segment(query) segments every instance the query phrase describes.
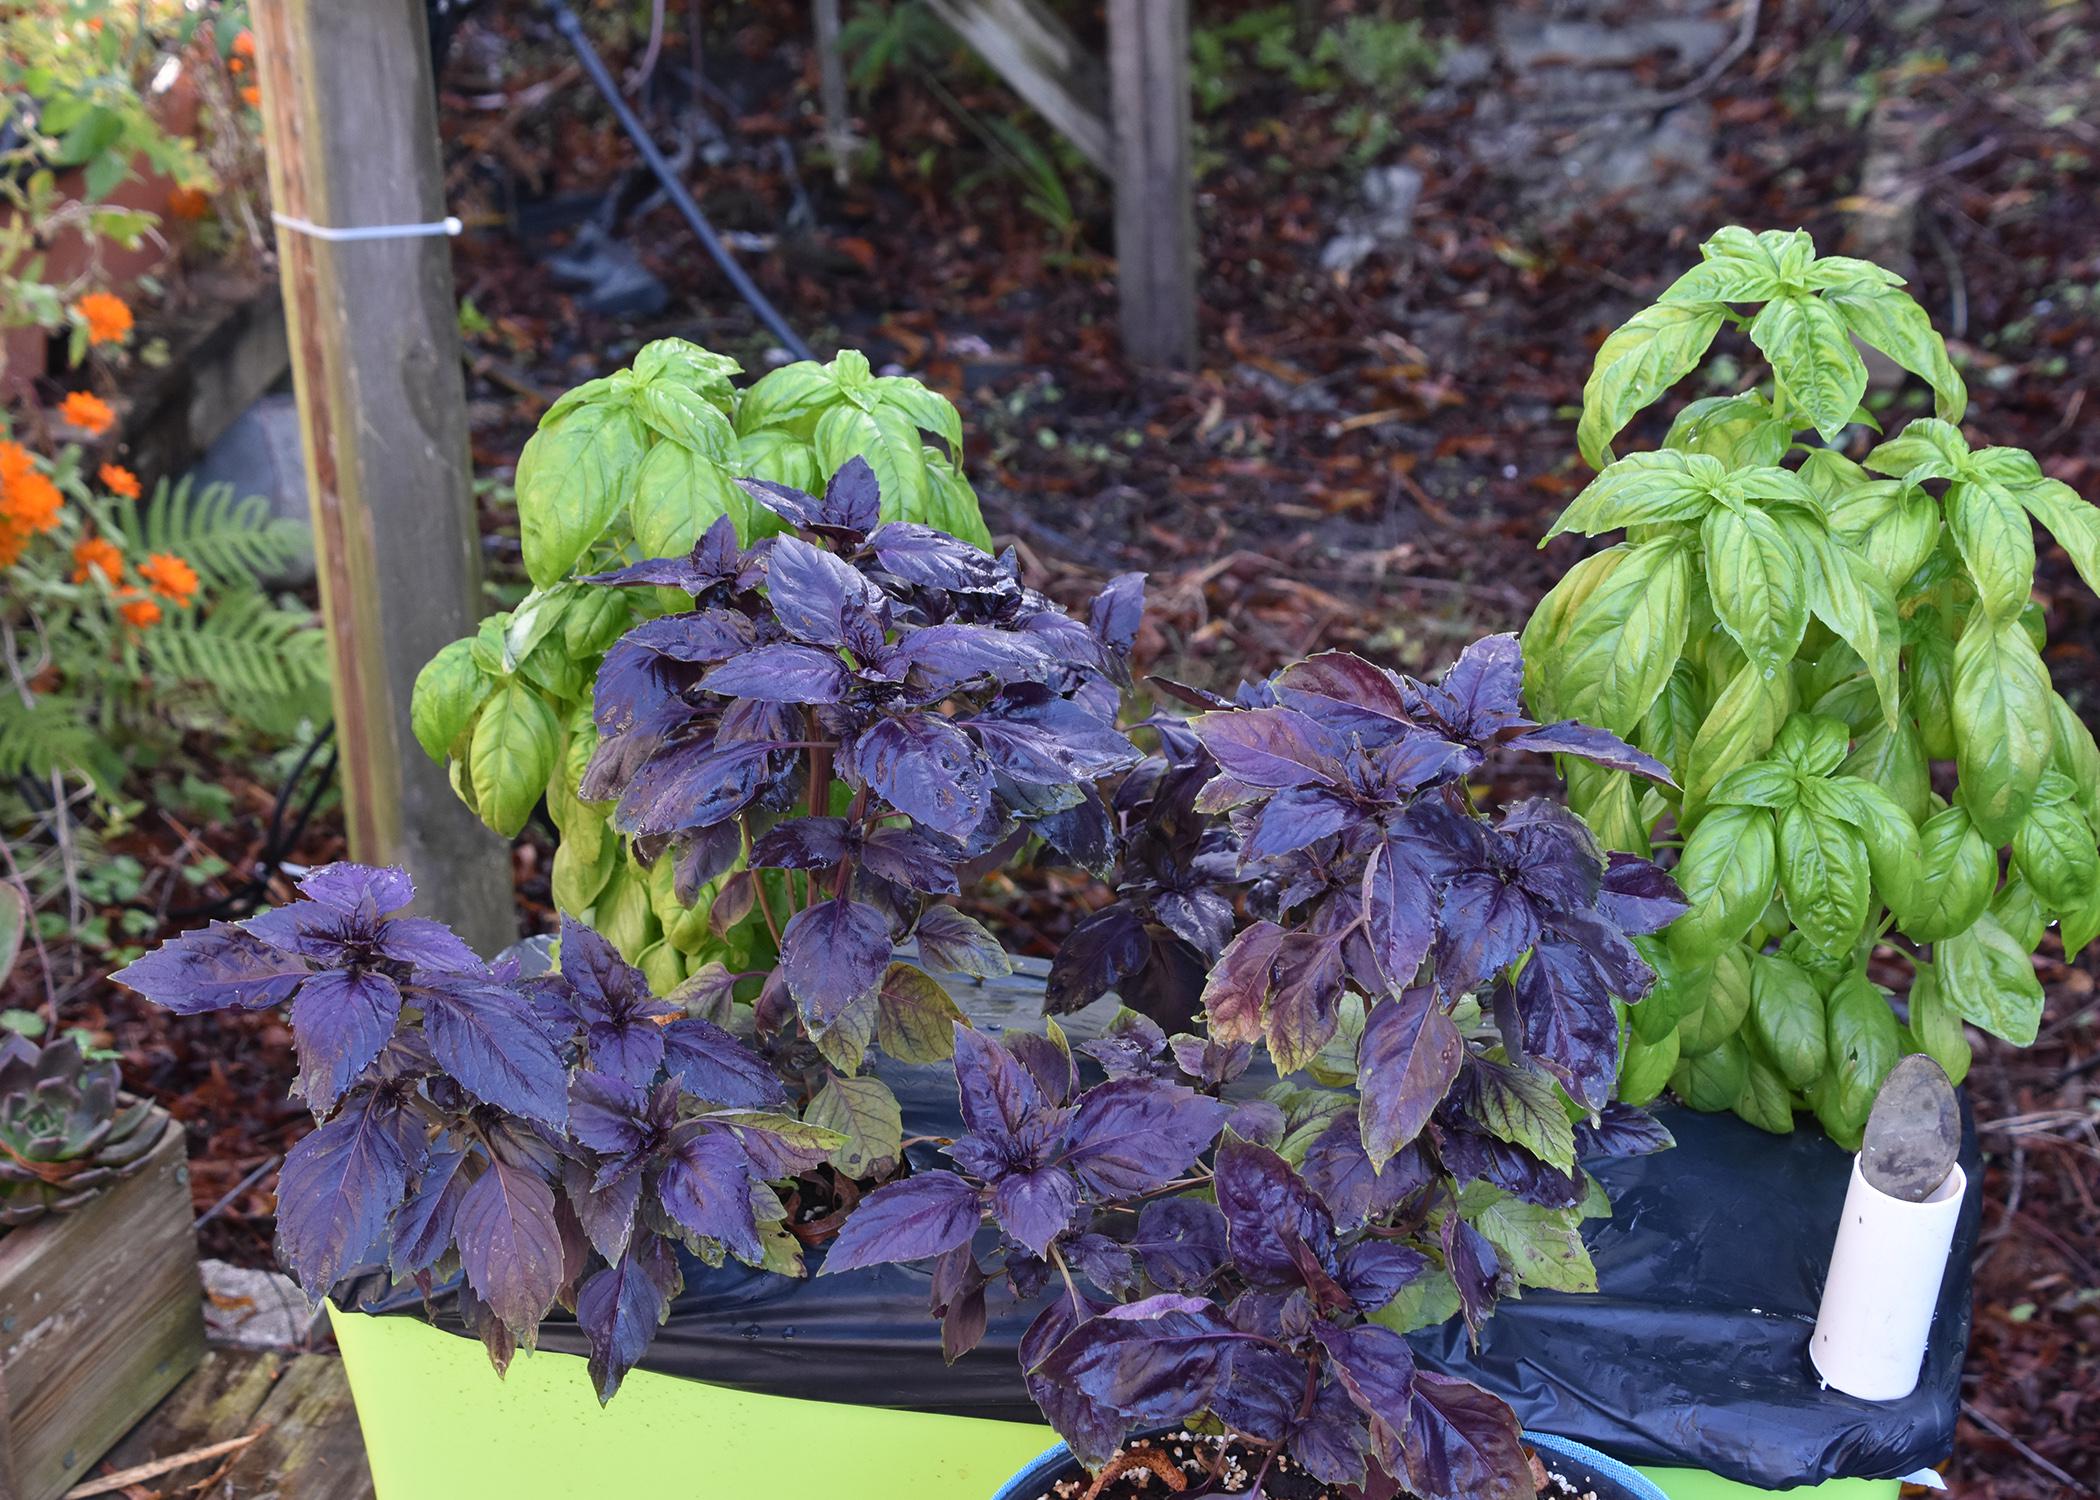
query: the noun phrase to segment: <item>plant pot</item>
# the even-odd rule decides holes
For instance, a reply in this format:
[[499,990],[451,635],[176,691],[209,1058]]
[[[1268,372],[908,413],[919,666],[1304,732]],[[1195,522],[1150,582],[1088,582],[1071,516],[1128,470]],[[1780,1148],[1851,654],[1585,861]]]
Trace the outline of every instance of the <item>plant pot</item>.
[[[1637,1471],[1583,1445],[1545,1435],[1527,1432],[1524,1439],[1541,1454],[1554,1472],[1564,1475],[1578,1490],[1594,1493],[1598,1500],[1673,1500],[1651,1480]],[[1077,1464],[1066,1445],[1060,1442],[1026,1466],[993,1495],[992,1500],[1035,1500],[1055,1482],[1085,1478],[1085,1471]]]
[[0,1495],[10,1500],[52,1500],[76,1484],[96,1460],[186,1376],[204,1354],[202,1305],[183,1132],[170,1126],[139,1168],[79,1207],[0,1234]]
[[600,1408],[581,1357],[546,1351],[518,1355],[498,1380],[479,1342],[442,1331],[417,1319],[342,1312],[330,1303],[330,1315],[352,1390],[376,1492],[387,1500],[455,1500],[462,1495],[502,1495],[508,1500],[568,1500],[579,1495],[677,1494],[683,1500],[736,1500],[833,1492],[864,1500],[982,1500],[1023,1462],[1056,1438],[1046,1426],[830,1403],[754,1393],[640,1370],[630,1372],[613,1402]]

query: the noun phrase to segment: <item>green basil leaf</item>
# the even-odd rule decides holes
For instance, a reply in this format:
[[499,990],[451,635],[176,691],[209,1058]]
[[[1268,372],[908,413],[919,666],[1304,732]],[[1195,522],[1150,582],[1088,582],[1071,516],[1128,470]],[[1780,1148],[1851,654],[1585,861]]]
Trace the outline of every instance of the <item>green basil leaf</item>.
[[949,400],[909,376],[876,377],[872,385],[883,403],[893,407],[911,419],[917,428],[939,437],[947,446],[950,460],[959,464],[963,456],[963,430],[959,412]]
[[475,717],[496,687],[474,660],[474,637],[468,637],[448,643],[420,670],[412,689],[410,715],[412,733],[432,760],[441,764],[473,723]]
[[652,341],[637,351],[632,366],[635,377],[645,383],[670,382],[701,395],[726,417],[735,417],[738,400],[732,378],[743,371],[736,360],[683,339],[667,338]]
[[2074,962],[2086,946],[2100,936],[2100,882],[2096,882],[2080,900],[2058,911],[2059,930],[2066,963]]
[[1748,662],[1734,673],[1703,721],[1691,747],[1682,777],[1686,808],[1697,808],[1721,778],[1736,769],[1765,757],[1792,707],[1792,680],[1789,674]]
[[1798,805],[1779,814],[1777,836],[1778,876],[1788,915],[1802,936],[1821,951],[1835,956],[1849,952],[1859,940],[1870,913],[1870,875],[1864,842],[1850,825]]
[[930,509],[925,523],[987,551],[991,550],[992,539],[975,492],[960,472],[931,449],[923,449],[927,467]]
[[1943,339],[1932,326],[1929,317],[1913,298],[1898,286],[1864,280],[1828,290],[1822,300],[1836,311],[1845,326],[1862,341],[1926,382],[1934,389],[1936,414],[1943,420],[1959,424],[1966,411],[1967,393],[1964,383],[1949,360]]
[[1920,742],[1928,760],[1950,760],[1956,755],[1953,707],[1954,677],[1953,643],[1949,636],[1931,627],[1929,620],[1925,629],[1911,641],[1907,700],[1920,735]]
[[798,440],[811,443],[820,417],[844,400],[836,379],[827,367],[813,361],[799,361],[776,369],[744,389],[736,414],[736,429],[742,438],[765,430],[779,430]]
[[1671,1078],[1671,1087],[1688,1106],[1701,1112],[1716,1113],[1733,1109],[1748,1079],[1748,1055],[1741,1038],[1731,1035],[1711,1050],[1681,1059]]
[[1865,842],[1874,887],[1890,910],[1915,904],[1915,884],[1922,852],[1917,827],[1905,809],[1881,786],[1856,777],[1840,777],[1822,784],[1841,792],[1849,802],[1848,817]]
[[1875,688],[1885,723],[1894,724],[1900,705],[1899,685],[1901,625],[1895,598],[1880,572],[1867,560],[1813,525],[1799,524],[1786,527],[1808,573],[1810,611],[1860,657]]
[[894,407],[878,405],[871,413],[850,403],[831,408],[818,421],[813,442],[823,474],[833,476],[851,457],[864,457],[875,473],[880,490],[882,519],[925,523],[931,509],[927,467],[918,428],[912,419]]
[[1638,727],[1633,740],[1638,746],[1674,768],[1684,765],[1702,718],[1695,675],[1689,663],[1680,660]]
[[1919,829],[1920,852],[1917,873],[1904,904],[1889,903],[1904,934],[1917,942],[1935,942],[1965,930],[1986,910],[1997,882],[1997,860],[1991,848],[1977,832],[1966,809],[1952,806],[1930,817]]
[[2051,767],[2065,777],[2075,789],[2076,800],[2089,822],[2100,828],[2100,749],[2090,728],[2062,696],[2052,691],[2050,705],[2053,736]]
[[1739,1117],[1758,1128],[1772,1134],[1789,1134],[1793,1129],[1792,1094],[1785,1079],[1774,1066],[1763,1058],[1755,1045],[1746,1046],[1746,1071],[1744,1085],[1732,1107]]
[[1995,847],[2008,843],[2026,816],[2040,778],[2049,763],[2053,746],[2050,698],[2053,690],[2040,657],[2017,619],[1995,621],[1981,611],[1974,613],[1955,646],[1952,713],[1960,798],[1982,834]]
[[1849,745],[1848,731],[1843,721],[1829,716],[1810,713],[1796,713],[1789,718],[1776,737],[1773,748],[1773,760],[1789,765],[1804,776],[1817,777],[1828,774],[1842,762]]
[[2026,450],[2002,446],[1994,446],[1972,451],[1967,471],[1968,477],[1984,479],[2014,490],[2043,483],[2045,478],[2038,461]]
[[1903,714],[1894,729],[1877,719],[1861,733],[1840,769],[1843,774],[1871,782],[1885,790],[1915,826],[1932,813],[1930,771],[1914,724],[1908,714]]
[[1776,878],[1775,830],[1772,813],[1755,806],[1716,807],[1700,820],[1687,840],[1673,876],[1691,907],[1666,929],[1665,940],[1674,961],[1686,968],[1707,963],[1743,938],[1763,914],[1771,898]]
[[1902,277],[1871,261],[1840,255],[1819,257],[1797,278],[1802,285],[1812,290],[1849,289],[1860,283],[1876,286],[1895,287],[1903,285]]
[[622,406],[591,404],[577,408],[555,427],[544,426],[527,442],[516,469],[516,491],[525,568],[532,581],[544,589],[562,581],[612,521],[630,494],[643,454],[643,435],[634,415]]
[[1807,973],[1785,956],[1759,954],[1751,959],[1751,1020],[1756,1035],[1778,1071],[1792,1086],[1806,1088],[1823,1072],[1828,1057],[1824,998]]
[[1729,467],[1748,465],[1777,465],[1785,455],[1793,438],[1787,423],[1775,417],[1768,402],[1756,391],[1734,396],[1702,398],[1687,404],[1675,417],[1663,443],[1666,449],[1711,456]]
[[2046,526],[2071,559],[2088,588],[2100,593],[2100,508],[2085,501],[2074,489],[2058,480],[2044,479],[2015,490],[2018,499],[2035,518]]
[[1652,1102],[1668,1085],[1680,1058],[1679,1036],[1675,1027],[1652,1043],[1633,1036],[1628,1039],[1622,1051],[1617,1096],[1626,1103],[1638,1106]]
[[2094,830],[2077,804],[2077,788],[2061,773],[2051,769],[2042,775],[2030,813],[2013,836],[2012,847],[2015,864],[2047,908],[2060,911],[2077,907],[2100,880],[2100,851],[2096,851]]
[[1945,501],[1949,527],[1984,608],[1997,620],[2015,618],[2031,599],[2036,554],[2029,515],[2003,486],[1983,480],[1962,480],[1951,485]]
[[1939,994],[1936,974],[1932,966],[1921,961],[1916,965],[1916,973],[1909,995],[1909,1026],[1917,1045],[1941,1067],[1953,1084],[1960,1086],[1972,1062],[1972,1050],[1961,1021]]
[[[1675,1032],[1682,1016],[1700,1000],[1686,981],[1687,975],[1670,954],[1664,940],[1654,935],[1639,935],[1630,939],[1656,977],[1647,995],[1626,1007],[1628,1022],[1633,1036],[1652,1044]],[[1693,971],[1704,981],[1703,965]]]
[[1527,653],[1536,651],[1541,663],[1532,677],[1544,685],[1541,707],[1554,717],[1578,717],[1621,735],[1632,732],[1666,684],[1684,647],[1688,625],[1691,552],[1683,537],[1664,536],[1599,555],[1613,559],[1608,565],[1577,567],[1542,603],[1524,634]]
[[1993,897],[1988,912],[2021,948],[2032,954],[2039,946],[2050,921],[2035,890],[2016,868]]
[[1700,247],[1701,263],[1681,275],[1658,299],[1665,304],[1701,304],[1715,302],[1764,301],[1779,293],[1786,276],[1773,247],[1761,243],[1758,236],[1738,226],[1726,226]]
[[[891,963],[879,990],[875,1040],[885,1053],[899,1062],[918,1064],[942,1063],[954,1055],[954,1023],[967,1020],[945,988],[923,971],[908,963]],[[1062,1032],[1051,1022],[1053,1039],[1062,1042]]]
[[495,692],[482,709],[473,732],[469,761],[475,804],[483,821],[507,838],[519,833],[546,789],[556,764],[560,732],[555,716],[538,695],[525,683],[511,680]]
[[1845,324],[1834,310],[1818,297],[1788,292],[1769,301],[1749,326],[1750,338],[1771,363],[1775,376],[1788,398],[1826,442],[1833,442],[1850,422],[1865,393],[1868,375]]
[[623,389],[610,377],[600,377],[584,383],[569,390],[558,397],[543,415],[538,425],[541,431],[557,424],[578,408],[591,404],[619,400]]
[[612,873],[593,908],[592,924],[629,962],[634,962],[660,935],[649,901],[645,877],[623,856],[616,861]]
[[581,591],[565,611],[561,622],[563,648],[584,666],[601,657],[609,646],[630,627],[634,619],[633,607],[624,590],[607,587],[591,587]]
[[672,441],[717,464],[733,464],[738,450],[739,439],[728,417],[703,393],[681,385],[660,381],[643,386],[635,409],[646,426],[663,439]]
[[1681,1056],[1691,1058],[1717,1048],[1740,1032],[1750,1010],[1752,998],[1749,953],[1742,944],[1733,944],[1722,950],[1700,974],[1686,976],[1701,996],[1697,1010],[1689,1011],[1680,1023],[1679,1032]]
[[1856,1113],[1863,1120],[1889,1071],[1903,1053],[1902,1035],[1885,991],[1871,982],[1862,971],[1854,970],[1836,985],[1829,996],[1826,1009],[1828,1054],[1831,1076],[1845,1102],[1847,1117]]
[[1469,1112],[1496,1138],[1522,1147],[1563,1171],[1573,1168],[1575,1157],[1573,1126],[1551,1077],[1495,1062],[1479,1062],[1468,1073],[1476,1085]]
[[1966,472],[1970,459],[1970,447],[1956,425],[1944,420],[1921,418],[1910,422],[1898,436],[1871,449],[1864,462],[1869,470],[1914,483],[1924,479],[1956,480]]
[[1793,805],[1799,799],[1801,771],[1796,765],[1778,760],[1763,760],[1738,769],[1722,779],[1713,789],[1708,800],[1713,807],[1757,807],[1777,811]]
[[805,1121],[836,1132],[846,1139],[829,1154],[833,1166],[849,1178],[864,1179],[899,1158],[903,1136],[901,1106],[889,1086],[873,1076],[847,1077],[831,1075],[804,1111]]
[[1986,1031],[2020,1047],[2035,1041],[2045,999],[2029,953],[1988,911],[1967,930],[1934,944],[1934,960],[1939,994],[1955,1014]]
[[1808,587],[1801,557],[1772,515],[1753,507],[1738,511],[1723,506],[1709,512],[1701,525],[1705,580],[1721,623],[1755,666],[1776,666],[1789,660],[1800,645],[1809,617]]
[[638,551],[649,559],[687,555],[707,528],[726,514],[736,526],[740,539],[750,538],[753,503],[729,478],[720,464],[674,440],[658,441],[640,465],[630,516]]
[[1698,364],[1729,312],[1721,303],[1686,305],[1665,303],[1644,309],[1616,330],[1600,346],[1583,392],[1583,410],[1577,432],[1578,448],[1587,462],[1601,471],[1611,460],[1610,443],[1636,412],[1646,407]]
[[1571,758],[1567,765],[1568,805],[1587,823],[1604,847],[1648,857],[1650,819],[1644,815],[1630,775]]
[[1624,528],[1697,518],[1712,508],[1714,494],[1727,478],[1728,470],[1716,457],[1666,450],[1631,454],[1608,465],[1570,503],[1541,540],[1540,547],[1567,531],[1589,536]]
[[[1465,1213],[1466,1220],[1493,1244],[1519,1285],[1570,1293],[1594,1293],[1597,1289],[1596,1271],[1579,1229],[1580,1217],[1574,1210],[1545,1208],[1499,1192],[1492,1199]],[[1485,1183],[1468,1186],[1468,1193]],[[1461,1203],[1470,1208],[1470,1199]]]
[[1940,505],[1929,492],[1899,480],[1871,480],[1842,491],[1828,502],[1828,528],[1836,539],[1869,562],[1894,598],[1931,556],[1938,543],[1942,519]]

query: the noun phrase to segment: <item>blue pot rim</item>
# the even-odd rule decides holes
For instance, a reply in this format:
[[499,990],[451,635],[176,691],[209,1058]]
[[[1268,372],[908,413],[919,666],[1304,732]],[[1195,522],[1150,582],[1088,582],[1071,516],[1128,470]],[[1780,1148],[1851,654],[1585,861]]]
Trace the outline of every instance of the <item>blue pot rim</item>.
[[[1550,1435],[1526,1431],[1522,1436],[1535,1448],[1583,1466],[1593,1478],[1617,1484],[1625,1491],[1626,1500],[1667,1500],[1667,1496],[1652,1480],[1627,1465],[1581,1443]],[[1058,1472],[1073,1462],[1071,1451],[1062,1441],[1025,1466],[994,1495],[991,1500],[1031,1500]]]

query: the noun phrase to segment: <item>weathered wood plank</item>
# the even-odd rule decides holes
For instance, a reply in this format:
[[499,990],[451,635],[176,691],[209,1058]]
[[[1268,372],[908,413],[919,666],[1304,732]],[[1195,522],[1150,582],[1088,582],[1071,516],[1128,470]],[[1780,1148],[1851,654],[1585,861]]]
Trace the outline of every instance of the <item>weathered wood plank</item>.
[[[334,242],[282,227],[277,244],[307,468],[318,574],[330,634],[346,822],[354,858],[406,865],[420,886],[425,913],[449,921],[471,945],[492,953],[516,936],[507,851],[464,806],[409,734],[408,711],[414,676],[440,647],[472,630],[479,614],[478,544],[449,241],[440,235]],[[258,0],[253,6],[273,204],[279,213],[330,229],[436,222],[445,214],[423,0]]]
[[203,1354],[203,1325],[183,1133],[171,1125],[142,1168],[76,1210],[0,1236],[0,1367],[6,1370],[6,1407],[0,1410],[0,1445],[12,1450],[14,1473],[9,1500],[42,1500],[61,1494],[192,1369]]
[[140,1465],[241,1436],[254,1429],[261,1409],[275,1388],[286,1357],[274,1351],[210,1348],[199,1367],[156,1409],[121,1439],[82,1479]]
[[[1107,109],[1107,94],[1098,64],[1056,16],[1036,0],[928,0],[932,10],[1029,104],[1062,134],[1096,169],[1113,174],[1119,166]],[[1161,5],[1182,0],[1157,0]]]
[[1188,0],[1108,0],[1109,57],[1114,127],[1115,229],[1122,330],[1126,353],[1138,365],[1186,366],[1194,361],[1197,339],[1195,277],[1197,259],[1193,210]]
[[225,1477],[220,1493],[246,1500],[371,1500],[374,1490],[361,1433],[341,1360],[328,1354],[299,1355],[288,1364],[255,1419],[256,1425],[267,1424],[267,1430],[237,1457]]

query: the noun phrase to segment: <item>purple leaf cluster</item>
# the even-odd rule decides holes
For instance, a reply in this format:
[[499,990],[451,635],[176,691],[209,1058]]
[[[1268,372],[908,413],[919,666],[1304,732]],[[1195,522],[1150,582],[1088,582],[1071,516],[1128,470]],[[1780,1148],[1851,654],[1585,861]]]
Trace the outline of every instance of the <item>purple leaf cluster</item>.
[[[742,912],[765,888],[735,866],[801,872],[806,899],[791,913],[764,912],[776,926],[784,999],[834,1065],[853,1069],[874,1023],[879,990],[894,947],[918,929],[923,949],[954,941],[952,911],[919,928],[932,899],[956,893],[967,870],[1008,855],[1033,835],[1073,863],[1105,871],[1114,833],[1095,782],[1140,759],[1115,722],[1142,603],[1140,575],[1112,580],[1082,622],[1019,582],[1013,552],[996,557],[924,525],[878,522],[879,497],[871,468],[858,458],[844,465],[821,498],[766,481],[743,481],[749,493],[796,529],[741,550],[726,518],[704,535],[687,558],[654,560],[597,577],[604,585],[674,587],[692,596],[693,609],[645,622],[608,650],[595,687],[594,716],[601,738],[581,781],[582,797],[616,802],[613,821],[645,862],[674,858],[679,898],[692,903],[705,883],[728,876],[717,899]],[[764,1016],[790,1008],[777,995]]]
[[682,1280],[675,1247],[800,1274],[794,1242],[778,1229],[786,1213],[770,1182],[810,1169],[825,1158],[828,1136],[779,1113],[788,1097],[768,1063],[723,1027],[652,998],[644,978],[590,927],[564,920],[558,972],[522,981],[511,967],[485,965],[443,924],[401,915],[414,893],[404,872],[338,863],[307,876],[296,904],[181,935],[116,975],[119,981],[182,1014],[288,1005],[300,1064],[297,1088],[319,1123],[287,1153],[278,1185],[279,1258],[317,1300],[353,1267],[376,1260],[425,1288],[461,1273],[460,1309],[501,1367],[557,1304],[575,1314],[590,1340],[593,1384],[607,1400],[650,1342]]

